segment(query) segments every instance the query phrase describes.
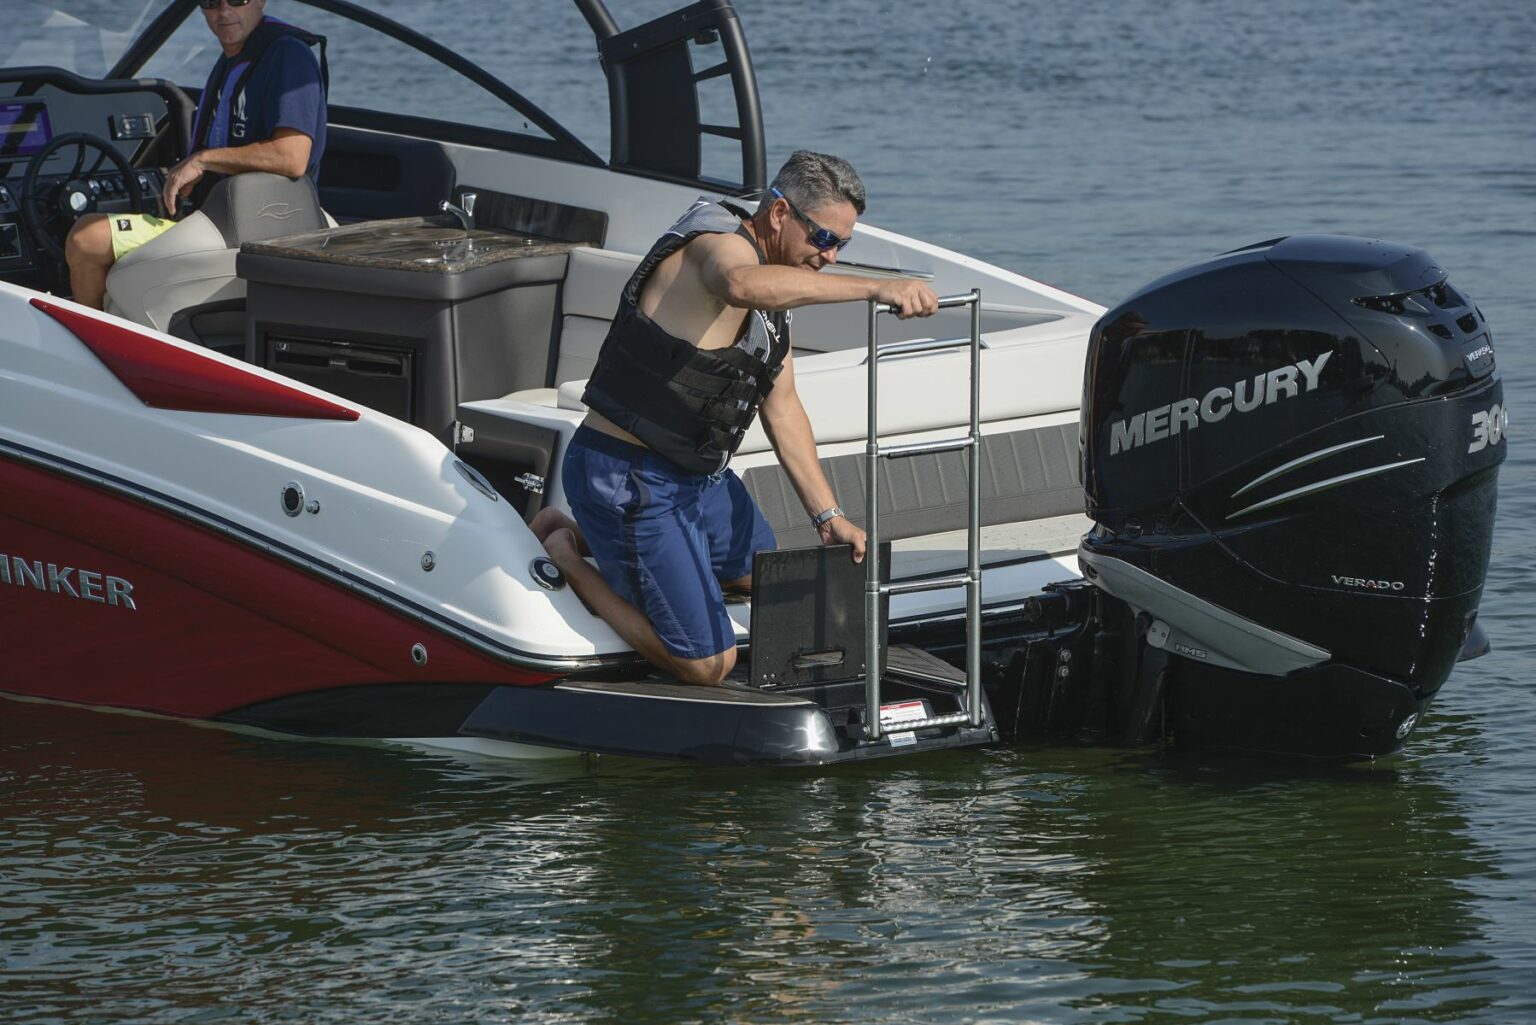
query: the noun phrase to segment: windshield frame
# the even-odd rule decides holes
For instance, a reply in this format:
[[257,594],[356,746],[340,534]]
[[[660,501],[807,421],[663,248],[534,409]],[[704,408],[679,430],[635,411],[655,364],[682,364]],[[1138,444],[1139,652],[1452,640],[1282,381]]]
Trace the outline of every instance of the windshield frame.
[[[482,88],[546,134],[549,138],[416,116],[345,106],[329,106],[329,120],[338,126],[397,131],[416,136],[526,153],[606,168],[607,162],[551,116],[507,84],[452,49],[381,14],[345,0],[291,0],[296,4],[321,10],[387,36],[419,52]],[[144,29],[107,73],[108,79],[133,79],[198,7],[197,0],[172,0],[162,12]],[[193,86],[189,91],[196,95],[201,86]]]

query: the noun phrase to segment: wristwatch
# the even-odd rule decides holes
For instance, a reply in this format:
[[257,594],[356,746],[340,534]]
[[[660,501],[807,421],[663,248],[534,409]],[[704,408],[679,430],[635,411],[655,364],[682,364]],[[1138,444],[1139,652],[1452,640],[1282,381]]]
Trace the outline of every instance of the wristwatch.
[[811,521],[813,527],[818,529],[834,519],[846,515],[840,507],[834,505],[824,510],[813,517]]

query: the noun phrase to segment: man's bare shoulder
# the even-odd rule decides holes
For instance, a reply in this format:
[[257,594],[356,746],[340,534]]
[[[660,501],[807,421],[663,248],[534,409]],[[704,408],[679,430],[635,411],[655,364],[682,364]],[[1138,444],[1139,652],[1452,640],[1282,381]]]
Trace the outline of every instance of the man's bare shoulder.
[[759,262],[756,250],[748,240],[736,233],[711,233],[696,237],[683,250],[683,267],[678,279],[687,279],[719,306],[742,306],[740,302],[733,302],[731,280],[744,271],[758,266]]
[[749,241],[737,233],[719,233],[711,232],[696,237],[686,246],[685,251],[691,259],[701,262],[707,261],[723,267],[744,263],[758,263],[757,252]]

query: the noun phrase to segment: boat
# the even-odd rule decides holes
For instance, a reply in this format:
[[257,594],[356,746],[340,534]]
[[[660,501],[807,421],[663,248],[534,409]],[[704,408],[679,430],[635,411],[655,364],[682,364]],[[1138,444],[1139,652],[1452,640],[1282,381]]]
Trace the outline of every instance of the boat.
[[[376,37],[504,105],[504,128],[332,103],[320,184],[249,174],[225,179],[184,225],[127,256],[111,271],[105,314],[69,301],[61,241],[78,214],[149,209],[189,136],[196,86],[143,75],[199,27],[191,0],[149,6],[105,73],[71,65],[63,15],[19,32],[0,72],[0,685],[6,696],[144,713],[302,737],[385,740],[511,755],[580,752],[733,764],[823,765],[1041,739],[1343,760],[1383,757],[1403,747],[1457,662],[1489,650],[1476,616],[1489,556],[1506,417],[1490,329],[1475,304],[1421,248],[1342,235],[1269,238],[1169,273],[1108,308],[1013,272],[867,223],[830,273],[923,277],[944,299],[933,319],[896,321],[875,303],[808,307],[795,313],[795,373],[830,481],[872,539],[864,565],[817,543],[760,427],[752,429],[733,462],[777,532],[781,551],[758,554],[752,595],[729,606],[744,657],[722,687],[696,688],[662,677],[584,606],[527,526],[541,508],[563,506],[559,456],[583,415],[580,396],[624,282],[651,241],[698,195],[752,197],[768,185],[760,100],[746,37],[730,0],[706,0],[622,29],[600,0],[573,0],[595,39],[612,111],[606,160],[525,97],[442,42],[345,0],[293,0],[291,18],[328,35],[332,55]],[[730,174],[704,168],[727,145]]]

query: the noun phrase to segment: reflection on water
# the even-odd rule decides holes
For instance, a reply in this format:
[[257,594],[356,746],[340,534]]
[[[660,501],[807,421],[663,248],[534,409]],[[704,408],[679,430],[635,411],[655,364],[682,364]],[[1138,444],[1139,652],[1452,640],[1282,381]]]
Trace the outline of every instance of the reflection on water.
[[1459,1020],[1512,994],[1486,948],[1473,885],[1496,872],[1450,792],[1411,764],[1305,774],[1073,749],[971,753],[819,774],[700,770],[611,760],[526,764],[444,760],[391,749],[282,742],[151,719],[0,701],[0,954],[14,1020],[86,1020],[109,1000],[117,1021],[177,1020],[199,1008],[252,1020],[353,1021],[372,1012],[479,1022],[524,1017],[638,1021],[887,1021],[895,1008],[923,1008],[914,1020],[974,1020],[983,1008],[997,1020],[1129,1020],[1144,1009],[1194,1017]]

